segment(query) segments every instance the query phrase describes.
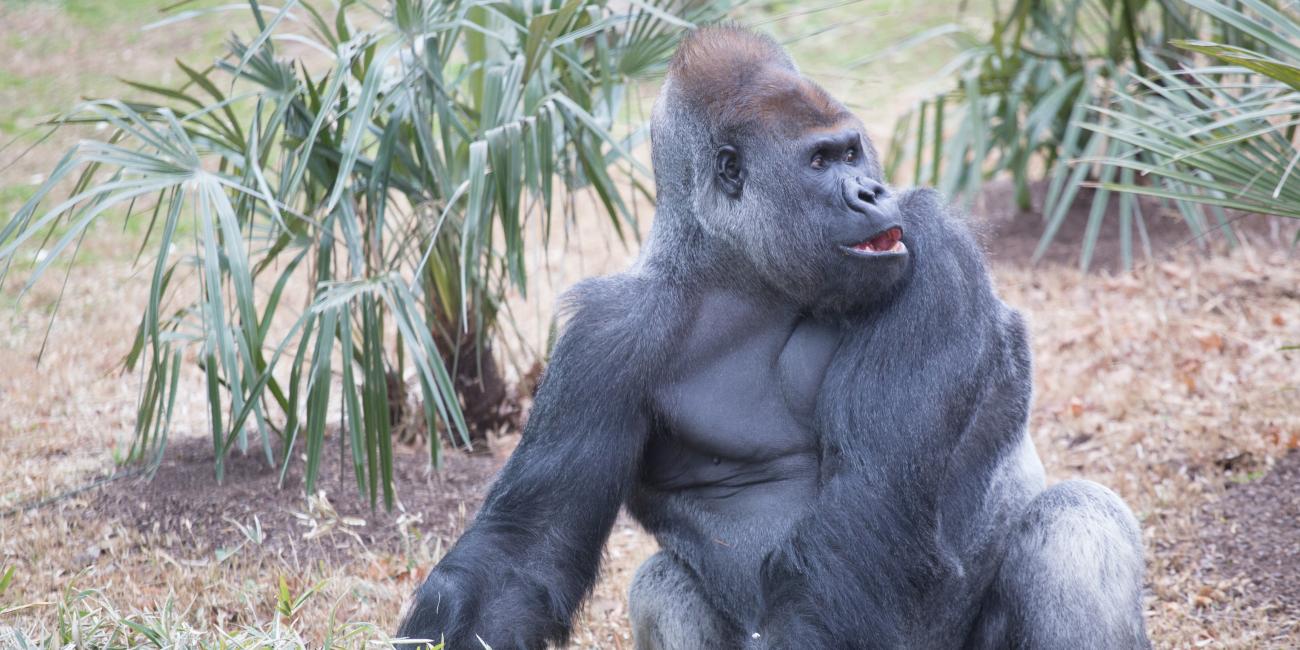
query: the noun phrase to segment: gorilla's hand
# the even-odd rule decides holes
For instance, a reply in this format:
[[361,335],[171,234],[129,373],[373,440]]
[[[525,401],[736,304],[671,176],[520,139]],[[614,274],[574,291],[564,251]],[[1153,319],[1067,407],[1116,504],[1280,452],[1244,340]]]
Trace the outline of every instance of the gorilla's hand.
[[476,595],[480,592],[462,581],[457,580],[453,571],[434,569],[416,592],[410,612],[398,631],[398,637],[436,644],[452,639],[461,638],[465,633],[465,627],[471,617],[470,613],[477,609]]

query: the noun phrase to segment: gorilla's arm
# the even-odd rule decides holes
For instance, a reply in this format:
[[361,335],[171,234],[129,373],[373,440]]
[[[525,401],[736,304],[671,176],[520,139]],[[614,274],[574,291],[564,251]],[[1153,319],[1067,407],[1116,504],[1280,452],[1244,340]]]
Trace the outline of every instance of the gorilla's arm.
[[553,353],[521,441],[494,484],[472,526],[437,565],[420,589],[398,634],[411,638],[446,639],[448,649],[482,648],[476,636],[498,650],[543,648],[546,642],[564,642],[569,632],[571,619],[596,578],[601,551],[622,502],[636,478],[648,428],[644,405],[645,386],[654,377],[670,326],[662,315],[674,313],[668,292],[654,290],[645,282],[617,276],[581,284],[569,295],[571,318]]
[[[1028,348],[1021,318],[998,300],[991,287],[980,250],[964,225],[948,216],[932,191],[912,191],[899,198],[916,265],[905,285],[891,301],[848,334],[825,380],[819,411],[826,482],[812,513],[797,525],[791,540],[768,559],[763,578],[766,615],[757,628],[771,634],[771,647],[833,647],[844,639],[855,639],[861,648],[897,648],[916,626],[926,626],[924,600],[934,587],[961,574],[955,550],[946,548],[940,529],[954,523],[946,516],[965,503],[974,509],[994,462],[1022,432],[1027,418],[1031,379]],[[950,472],[964,472],[955,483]]]

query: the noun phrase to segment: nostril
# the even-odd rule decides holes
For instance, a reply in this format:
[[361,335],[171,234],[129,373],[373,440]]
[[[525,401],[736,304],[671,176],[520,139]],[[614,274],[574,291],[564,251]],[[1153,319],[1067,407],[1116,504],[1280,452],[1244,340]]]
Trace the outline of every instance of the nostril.
[[888,190],[884,185],[870,178],[858,176],[844,179],[842,186],[843,199],[849,208],[857,212],[866,212],[870,209],[880,207],[887,198]]
[[884,198],[886,194],[886,190],[885,186],[875,180],[863,177],[859,177],[856,182],[857,188],[856,195],[859,200],[869,204],[875,204]]

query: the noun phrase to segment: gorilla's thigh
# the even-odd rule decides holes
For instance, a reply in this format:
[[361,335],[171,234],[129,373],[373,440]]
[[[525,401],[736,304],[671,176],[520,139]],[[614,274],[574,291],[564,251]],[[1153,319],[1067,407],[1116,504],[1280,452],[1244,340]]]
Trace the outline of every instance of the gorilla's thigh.
[[1110,648],[1121,650],[1148,648],[1142,614],[1143,556],[1137,521],[1122,500],[1108,489],[1088,481],[1068,481],[1049,488],[1032,501],[1010,537],[1006,555],[984,604],[967,648],[1034,648],[1055,649]]
[[629,593],[629,611],[636,650],[703,650],[731,648],[724,641],[740,638],[739,632],[723,620],[701,594],[694,575],[662,550],[650,558],[639,568],[632,582]]

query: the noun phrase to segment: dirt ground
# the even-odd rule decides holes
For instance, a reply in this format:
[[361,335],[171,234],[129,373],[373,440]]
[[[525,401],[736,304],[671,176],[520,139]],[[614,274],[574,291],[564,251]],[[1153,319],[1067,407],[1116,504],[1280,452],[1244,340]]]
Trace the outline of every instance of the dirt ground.
[[[375,509],[357,490],[350,465],[344,465],[333,449],[323,454],[322,473],[309,499],[304,503],[305,486],[301,472],[288,473],[281,487],[279,466],[268,463],[262,452],[234,453],[225,464],[224,486],[213,490],[213,455],[210,439],[188,438],[176,442],[153,477],[136,476],[86,495],[86,508],[75,515],[87,521],[112,521],[143,534],[146,547],[174,549],[176,558],[195,560],[230,551],[246,541],[259,545],[258,553],[304,561],[347,562],[362,550],[379,555],[400,555],[419,535],[445,538],[458,533],[475,510],[500,463],[500,456],[451,452],[437,472],[430,469],[428,455],[409,449],[395,457],[394,479],[401,487],[401,508],[385,510],[382,495]],[[254,525],[264,533],[249,540]]]
[[1198,552],[1190,549],[1187,554],[1199,557],[1203,566],[1212,571],[1217,570],[1227,578],[1250,580],[1256,587],[1242,594],[1251,604],[1266,607],[1274,606],[1294,616],[1300,609],[1300,538],[1296,530],[1300,514],[1300,452],[1293,450],[1259,479],[1229,484],[1225,495],[1220,499],[1202,506],[1200,514],[1201,535],[1187,543],[1200,548]]
[[[1296,412],[1298,352],[1280,350],[1300,339],[1300,269],[1291,250],[1270,240],[1267,225],[1240,224],[1252,243],[1228,253],[1204,258],[1171,227],[1161,256],[1131,273],[1075,271],[1068,256],[1031,268],[1023,257],[1032,245],[1020,224],[996,215],[981,227],[1000,292],[1032,325],[1037,390],[1030,427],[1052,481],[1082,476],[1111,486],[1129,502],[1142,523],[1149,556],[1147,618],[1156,647],[1294,648],[1300,631],[1300,518],[1300,415]],[[225,486],[213,486],[211,458],[197,404],[190,404],[193,434],[179,436],[152,484],[131,476],[0,520],[0,561],[19,569],[6,603],[52,602],[69,583],[100,588],[120,607],[163,607],[170,599],[188,618],[226,626],[265,618],[280,576],[296,591],[323,584],[308,614],[395,624],[406,596],[467,520],[513,440],[497,440],[494,455],[450,455],[441,474],[426,471],[427,450],[404,449],[398,454],[399,506],[392,514],[371,510],[337,474],[337,460],[325,471],[317,494],[306,501],[293,474],[281,493],[268,489],[279,480],[258,452],[233,458]],[[55,335],[94,330],[85,340],[65,339],[37,367],[33,359],[44,331],[42,316],[10,311],[0,352],[0,454],[16,461],[0,479],[0,512],[72,488],[110,471],[112,450],[129,438],[134,378],[119,375],[112,329],[130,329],[121,300],[103,300],[103,274],[73,275]],[[624,591],[637,565],[655,550],[654,542],[624,517],[610,539],[603,575],[575,632],[573,648],[629,648]],[[0,623],[36,626],[43,620],[40,606],[18,611]]]

